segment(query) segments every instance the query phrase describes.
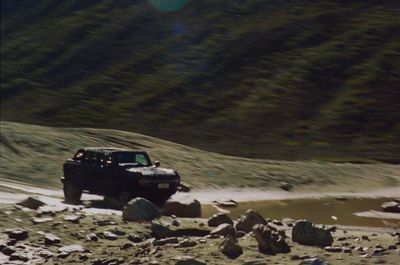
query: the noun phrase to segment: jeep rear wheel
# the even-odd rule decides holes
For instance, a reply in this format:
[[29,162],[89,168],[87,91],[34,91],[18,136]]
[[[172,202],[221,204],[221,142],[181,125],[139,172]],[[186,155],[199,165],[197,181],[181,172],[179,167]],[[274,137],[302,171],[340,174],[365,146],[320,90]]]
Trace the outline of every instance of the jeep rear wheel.
[[70,181],[65,181],[63,187],[65,202],[71,204],[78,204],[80,203],[80,199],[82,194],[82,190],[80,189]]

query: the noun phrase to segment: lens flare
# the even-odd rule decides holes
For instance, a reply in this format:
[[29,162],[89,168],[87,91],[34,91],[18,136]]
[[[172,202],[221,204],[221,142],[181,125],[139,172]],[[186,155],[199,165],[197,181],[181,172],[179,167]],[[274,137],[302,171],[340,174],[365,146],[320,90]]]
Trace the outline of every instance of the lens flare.
[[149,0],[149,1],[153,6],[162,11],[169,12],[174,12],[179,10],[183,8],[188,2],[188,0]]

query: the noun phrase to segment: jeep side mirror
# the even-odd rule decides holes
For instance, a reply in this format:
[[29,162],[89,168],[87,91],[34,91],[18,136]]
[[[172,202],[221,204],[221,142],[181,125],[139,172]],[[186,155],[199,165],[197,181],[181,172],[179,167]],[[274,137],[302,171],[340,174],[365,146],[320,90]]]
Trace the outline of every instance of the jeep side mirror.
[[159,167],[160,165],[160,161],[156,160],[154,163],[155,167]]

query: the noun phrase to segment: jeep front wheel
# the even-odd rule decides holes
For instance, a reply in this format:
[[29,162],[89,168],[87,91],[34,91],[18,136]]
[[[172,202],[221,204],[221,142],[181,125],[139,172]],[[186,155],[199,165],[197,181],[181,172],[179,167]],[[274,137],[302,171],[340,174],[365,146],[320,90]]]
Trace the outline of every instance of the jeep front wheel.
[[71,204],[78,204],[80,203],[80,199],[82,194],[82,190],[77,187],[70,181],[65,181],[63,187],[65,202]]

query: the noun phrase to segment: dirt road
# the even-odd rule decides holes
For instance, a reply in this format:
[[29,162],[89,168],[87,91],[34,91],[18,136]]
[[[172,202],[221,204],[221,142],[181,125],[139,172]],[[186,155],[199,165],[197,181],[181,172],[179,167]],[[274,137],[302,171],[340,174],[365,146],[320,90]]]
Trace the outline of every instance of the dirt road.
[[[227,188],[223,189],[193,190],[188,193],[177,193],[171,198],[180,201],[189,201],[195,199],[199,200],[202,204],[209,204],[215,201],[233,200],[239,202],[254,201],[275,200],[298,199],[314,198],[341,197],[375,198],[380,197],[400,197],[400,188],[391,188],[375,190],[364,192],[350,193],[352,192],[289,192],[277,190],[241,189]],[[61,189],[54,189],[37,187],[22,183],[12,182],[0,179],[0,204],[12,204],[17,202],[24,198],[29,194],[39,195],[46,203],[53,204],[57,202],[61,202],[63,198],[63,193]],[[83,193],[82,200],[94,200],[101,199],[102,197]]]

